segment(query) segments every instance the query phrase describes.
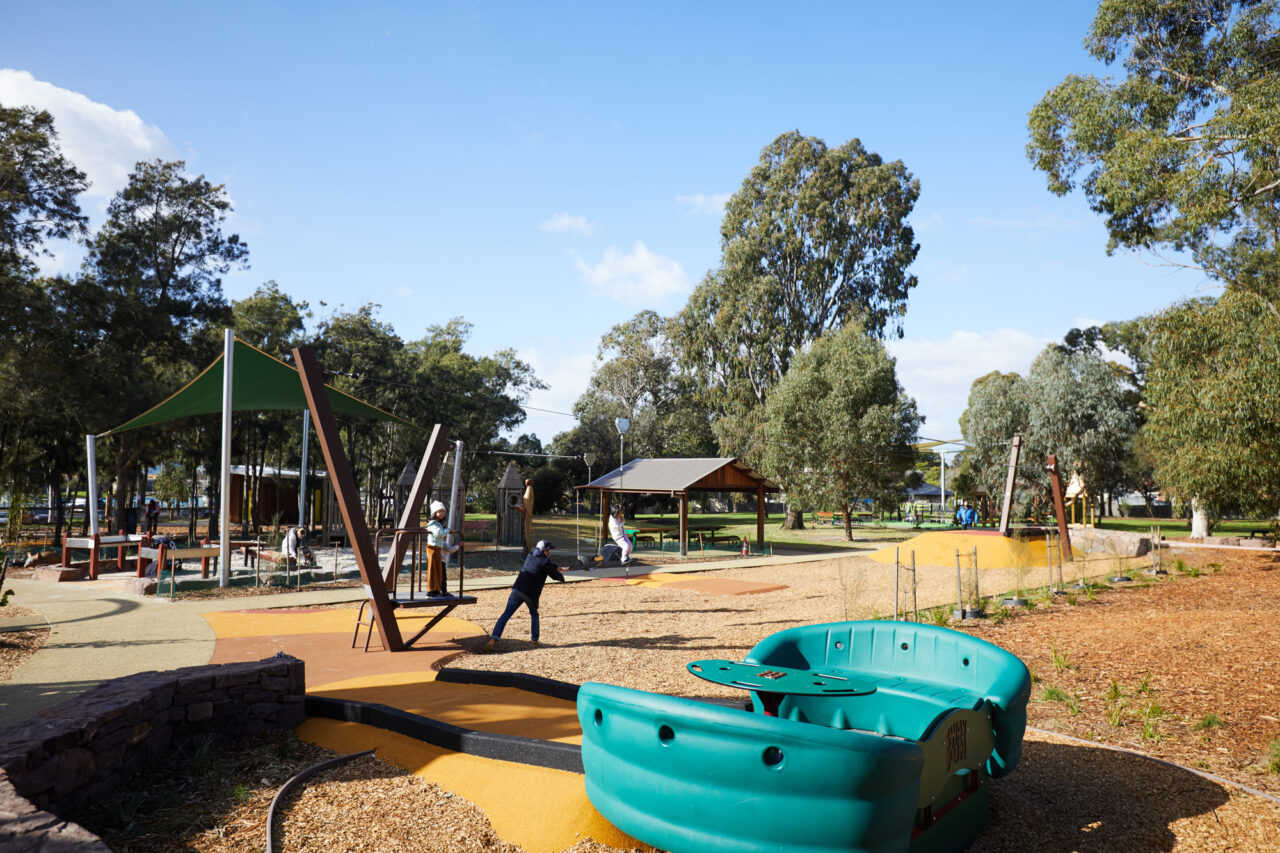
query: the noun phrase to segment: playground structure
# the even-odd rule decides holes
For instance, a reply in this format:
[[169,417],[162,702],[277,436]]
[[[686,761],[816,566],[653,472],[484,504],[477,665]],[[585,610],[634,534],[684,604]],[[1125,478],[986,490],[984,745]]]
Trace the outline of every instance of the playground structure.
[[751,691],[753,714],[736,708],[594,683],[584,684],[577,695],[586,788],[592,804],[621,830],[671,853],[773,851],[820,853],[859,850],[949,851],[962,849],[981,833],[988,819],[989,779],[1006,775],[1018,765],[1031,679],[1021,660],[990,643],[948,629],[909,623],[872,621],[803,626],[772,635],[753,648],[743,662],[703,661],[688,665],[693,675]]
[[[310,346],[293,349],[293,356],[343,520],[354,550],[366,597],[357,618],[357,637],[365,606],[370,608],[369,633],[376,628],[384,651],[393,652],[408,649],[458,606],[476,603],[476,598],[459,594],[444,598],[416,598],[411,587],[408,597],[397,596],[397,581],[403,559],[413,536],[420,535],[420,515],[437,467],[448,443],[448,427],[436,425],[429,440],[401,516],[385,568],[379,566],[373,540],[360,508],[359,493],[343,447],[321,369]],[[420,631],[405,642],[393,611],[404,607],[437,608],[438,612]],[[454,477],[451,526],[460,528],[461,510],[458,498],[458,479]],[[460,458],[461,442],[454,442],[453,446]],[[461,466],[455,465],[455,475]]]

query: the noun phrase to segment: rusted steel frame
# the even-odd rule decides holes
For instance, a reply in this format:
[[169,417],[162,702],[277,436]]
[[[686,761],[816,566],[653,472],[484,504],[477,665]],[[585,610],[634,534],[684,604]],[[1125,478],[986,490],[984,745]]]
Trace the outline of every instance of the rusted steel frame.
[[1066,518],[1061,479],[1057,457],[1050,453],[1047,457],[1047,469],[1049,473],[1054,510],[1060,539],[1060,558],[1062,562],[1074,562],[1070,544],[1069,531]]
[[300,373],[301,381],[338,504],[353,548],[362,580],[369,594],[377,626],[384,649],[394,652],[405,648],[374,550],[369,531],[359,504],[359,496],[348,460],[342,447],[335,418],[325,388],[322,371],[316,360],[312,346],[293,348],[294,363]]

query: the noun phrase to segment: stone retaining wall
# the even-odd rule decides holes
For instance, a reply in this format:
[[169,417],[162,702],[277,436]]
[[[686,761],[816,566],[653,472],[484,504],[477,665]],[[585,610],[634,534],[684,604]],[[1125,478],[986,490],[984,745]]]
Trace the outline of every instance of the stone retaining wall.
[[1084,553],[1108,554],[1120,557],[1140,557],[1150,552],[1152,544],[1151,537],[1147,534],[1129,531],[1118,531],[1084,527],[1072,525],[1069,532],[1072,549]]
[[304,663],[283,654],[257,662],[191,667],[164,672],[147,672],[106,682],[22,724],[0,731],[0,849],[7,851],[105,851],[109,849],[85,829],[56,817],[121,787],[130,775],[157,761],[180,742],[202,735],[222,740],[274,729],[292,729],[304,720]]

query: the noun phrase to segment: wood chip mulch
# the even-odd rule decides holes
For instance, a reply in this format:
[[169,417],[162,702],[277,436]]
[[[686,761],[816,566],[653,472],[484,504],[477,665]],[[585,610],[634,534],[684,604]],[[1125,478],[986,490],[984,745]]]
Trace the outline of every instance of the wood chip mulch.
[[[1150,578],[1133,566],[1130,574],[1146,586],[1058,598],[1024,614],[961,627],[1019,654],[1034,671],[1031,726],[1125,748],[1204,770],[1272,794],[1280,794],[1280,702],[1279,569],[1270,556],[1237,552],[1196,552],[1164,579]],[[569,681],[600,680],[680,695],[709,695],[715,688],[688,675],[683,665],[700,657],[738,658],[763,637],[796,624],[883,615],[892,608],[885,567],[859,560],[860,572],[825,563],[734,570],[723,577],[787,584],[787,589],[759,596],[719,596],[695,591],[606,584],[550,586],[542,599],[542,646],[529,644],[524,610],[512,621],[498,654],[463,656],[454,666],[526,672]],[[972,851],[1267,851],[1280,849],[1280,804],[1142,757],[1029,731],[1017,771],[993,784],[992,822]],[[484,815],[456,795],[376,760],[364,759],[310,780],[284,813],[283,842],[288,850],[516,850],[495,836]],[[155,843],[116,844],[116,849],[227,851],[263,849],[266,802],[287,773],[282,770],[261,786],[254,771],[224,774],[219,791],[238,784],[244,800],[194,833],[155,837]],[[484,592],[466,617],[488,627],[503,607],[507,591]],[[955,574],[920,592],[944,601]],[[571,853],[612,853],[614,849],[585,839]],[[331,754],[301,743],[308,767]],[[183,797],[200,802],[206,795],[194,782]],[[380,833],[378,843],[359,847],[369,832]]]
[[[43,646],[49,635],[48,627],[34,630],[0,631],[0,682],[7,680],[13,672],[32,655]],[[31,609],[10,604],[0,609],[0,618],[38,618],[39,614]]]

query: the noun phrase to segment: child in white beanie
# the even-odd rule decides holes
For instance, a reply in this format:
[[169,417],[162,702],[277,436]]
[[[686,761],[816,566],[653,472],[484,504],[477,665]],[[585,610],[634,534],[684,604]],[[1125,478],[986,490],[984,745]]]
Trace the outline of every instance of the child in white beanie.
[[459,531],[449,529],[445,521],[447,508],[441,501],[433,501],[429,508],[431,518],[427,524],[427,577],[428,597],[448,597],[444,589],[444,567],[445,555],[454,553],[462,546],[449,544],[449,536]]

